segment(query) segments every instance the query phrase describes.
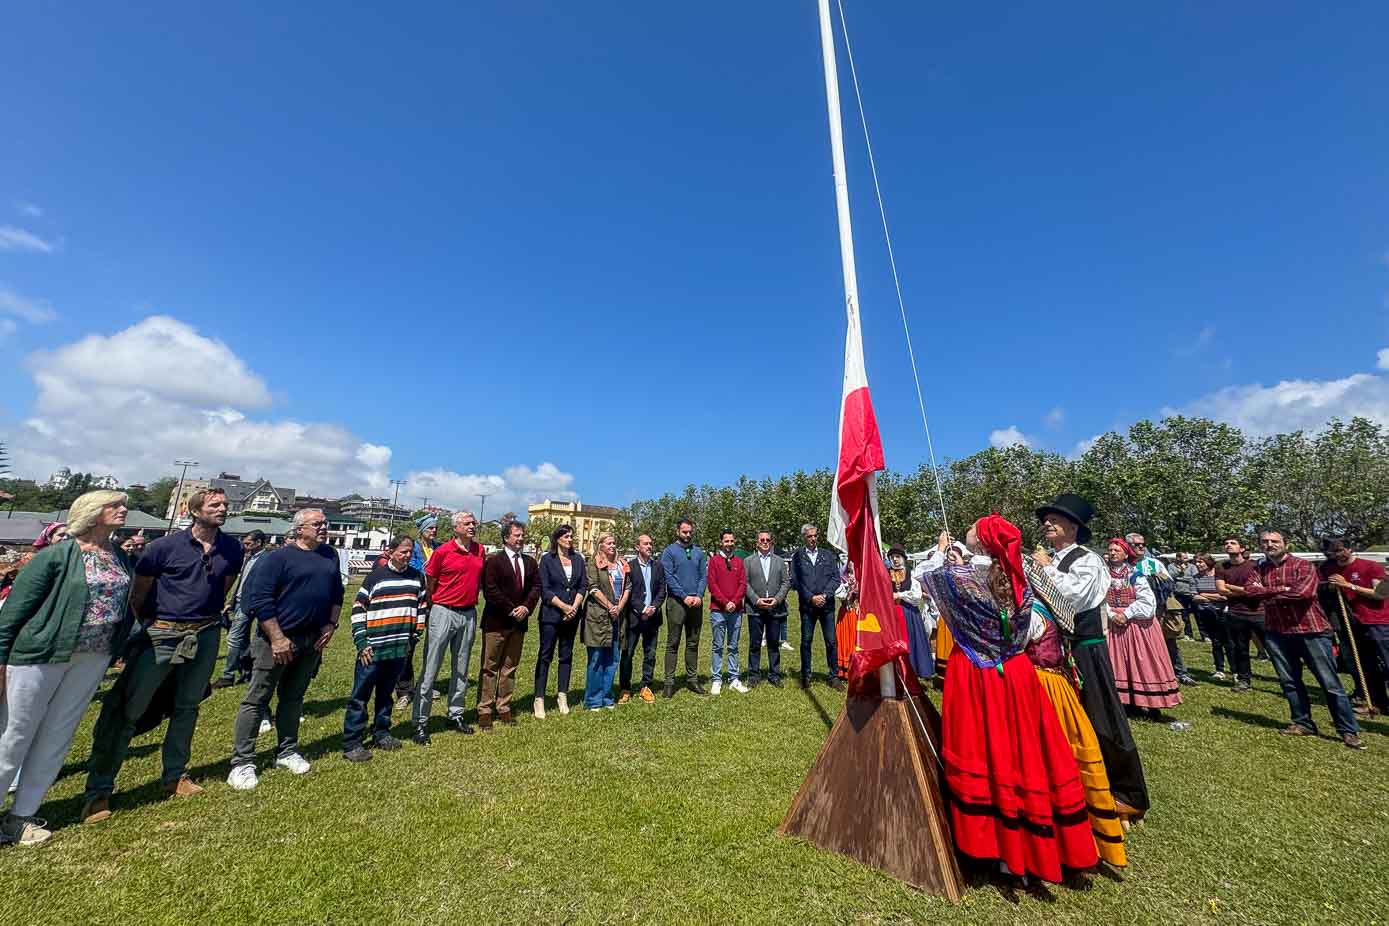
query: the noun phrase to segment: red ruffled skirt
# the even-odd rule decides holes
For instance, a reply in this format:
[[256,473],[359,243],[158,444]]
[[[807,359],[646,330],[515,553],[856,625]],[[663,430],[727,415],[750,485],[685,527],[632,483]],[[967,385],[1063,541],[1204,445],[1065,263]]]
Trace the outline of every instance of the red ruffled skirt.
[[1084,791],[1073,752],[1029,659],[1021,654],[1004,662],[1002,675],[995,669],[978,669],[958,647],[950,656],[945,682],[942,712],[943,753],[953,836],[958,850],[970,858],[1002,861],[1011,873],[1060,882],[1063,868],[1084,869],[1097,865],[1098,857],[1089,822]]

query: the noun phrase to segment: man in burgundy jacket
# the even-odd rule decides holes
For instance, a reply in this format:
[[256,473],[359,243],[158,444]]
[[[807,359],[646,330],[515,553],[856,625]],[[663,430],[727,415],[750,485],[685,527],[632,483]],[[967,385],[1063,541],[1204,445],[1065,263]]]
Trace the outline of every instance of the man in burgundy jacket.
[[710,597],[710,620],[712,631],[711,665],[712,695],[720,694],[722,687],[725,649],[727,660],[729,687],[740,694],[748,691],[741,681],[738,655],[744,596],[747,588],[745,565],[741,557],[734,555],[735,535],[731,530],[723,530],[720,536],[719,549],[710,560],[708,568],[708,589]]
[[518,666],[528,619],[541,598],[537,561],[521,552],[525,537],[525,527],[521,522],[509,521],[502,524],[503,549],[487,558],[483,568],[482,583],[485,602],[482,618],[483,644],[478,711],[478,724],[484,732],[492,729],[494,716],[502,724],[516,724],[511,708],[516,670]]

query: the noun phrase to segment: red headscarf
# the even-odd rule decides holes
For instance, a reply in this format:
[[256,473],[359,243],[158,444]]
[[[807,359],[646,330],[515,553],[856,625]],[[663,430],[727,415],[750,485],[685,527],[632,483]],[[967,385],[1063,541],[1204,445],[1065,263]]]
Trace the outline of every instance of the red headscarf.
[[993,513],[977,522],[975,526],[976,535],[980,543],[993,560],[998,563],[1011,582],[1016,606],[1020,608],[1024,602],[1027,586],[1021,558],[1021,534],[1017,527],[997,513]]
[[1118,545],[1124,550],[1128,563],[1134,563],[1138,561],[1139,556],[1130,544],[1124,538],[1116,537],[1109,540],[1110,545]]

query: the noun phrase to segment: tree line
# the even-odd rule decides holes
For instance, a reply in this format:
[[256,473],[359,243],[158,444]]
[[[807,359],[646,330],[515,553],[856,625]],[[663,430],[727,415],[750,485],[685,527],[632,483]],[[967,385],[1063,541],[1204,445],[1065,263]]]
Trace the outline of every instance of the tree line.
[[[1280,528],[1296,549],[1317,549],[1323,537],[1342,534],[1362,549],[1389,542],[1389,430],[1365,418],[1332,421],[1319,433],[1296,431],[1257,439],[1232,426],[1206,419],[1179,416],[1135,423],[1126,433],[1106,432],[1075,459],[1021,445],[987,449],[937,468],[951,530],[961,537],[971,522],[995,510],[1019,526],[1029,547],[1040,540],[1033,511],[1062,492],[1077,492],[1092,501],[1097,513],[1091,527],[1100,539],[1137,530],[1160,552],[1214,550],[1230,535],[1250,542],[1263,526]],[[683,492],[636,502],[628,508],[631,524],[618,526],[619,542],[644,532],[655,537],[659,547],[673,537],[677,521],[687,516],[695,522],[697,542],[712,549],[722,529],[733,529],[742,547],[750,550],[757,529],[770,529],[781,548],[797,545],[801,524],[815,524],[825,536],[834,471],[826,468],[758,480],[745,477],[728,486],[688,485]],[[943,527],[934,472],[924,464],[912,472],[887,471],[879,475],[878,486],[882,541],[916,551],[933,542]]]

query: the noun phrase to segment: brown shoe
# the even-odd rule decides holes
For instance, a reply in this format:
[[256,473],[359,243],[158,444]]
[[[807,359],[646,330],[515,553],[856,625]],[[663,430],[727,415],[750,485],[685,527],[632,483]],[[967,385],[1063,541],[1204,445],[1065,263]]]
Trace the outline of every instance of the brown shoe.
[[499,722],[505,725],[516,725],[517,721],[510,711],[499,712],[497,719]]
[[618,704],[628,704],[631,700],[631,696],[630,692],[624,690],[621,693],[617,701]]
[[1312,737],[1316,736],[1316,732],[1298,724],[1291,723],[1280,731],[1281,735],[1297,737]]
[[490,732],[494,725],[492,716],[490,714],[484,715],[480,713],[477,720],[479,729],[483,732]]
[[642,701],[649,704],[655,702],[655,696],[649,687],[644,687],[640,690],[639,695]]
[[1342,736],[1342,742],[1348,748],[1356,750],[1364,750],[1367,748],[1358,735],[1347,733]]
[[112,815],[109,806],[109,796],[99,796],[91,799],[86,802],[81,813],[81,822],[85,824],[96,823],[108,819]]
[[190,797],[204,792],[204,788],[196,784],[188,776],[183,776],[177,782],[164,785],[165,792],[168,796],[175,797]]

